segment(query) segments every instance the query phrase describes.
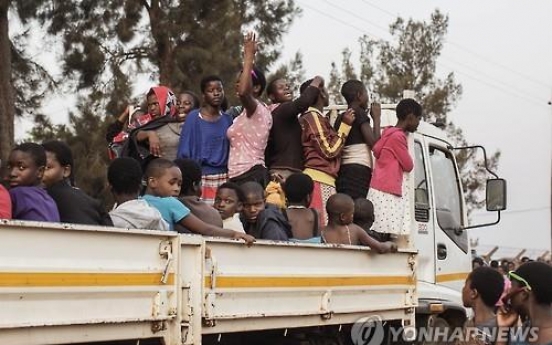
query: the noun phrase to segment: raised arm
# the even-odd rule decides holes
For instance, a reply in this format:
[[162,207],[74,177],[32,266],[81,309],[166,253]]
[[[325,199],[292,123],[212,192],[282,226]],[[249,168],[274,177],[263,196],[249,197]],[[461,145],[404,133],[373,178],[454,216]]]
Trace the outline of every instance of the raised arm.
[[239,78],[238,95],[243,106],[246,111],[246,116],[250,117],[255,113],[258,102],[253,95],[252,74],[255,54],[257,50],[257,44],[255,34],[249,31],[244,37],[244,54],[243,69]]
[[378,103],[372,103],[370,110],[370,114],[373,120],[373,128],[368,121],[361,125],[361,132],[363,136],[365,142],[371,149],[379,139],[381,135],[381,105]]
[[291,102],[286,102],[278,106],[273,112],[287,119],[296,119],[299,113],[300,115],[307,110],[309,106],[312,106],[315,102],[319,94],[319,87],[323,84],[324,80],[321,76],[316,76],[309,85],[300,96]]

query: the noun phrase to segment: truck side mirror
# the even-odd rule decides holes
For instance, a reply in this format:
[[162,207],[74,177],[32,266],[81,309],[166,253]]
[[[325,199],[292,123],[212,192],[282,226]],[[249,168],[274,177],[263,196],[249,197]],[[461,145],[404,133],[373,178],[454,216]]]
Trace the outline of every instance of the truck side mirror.
[[487,211],[501,211],[506,210],[507,200],[506,195],[506,182],[504,179],[496,178],[494,179],[488,179],[486,182],[486,207]]

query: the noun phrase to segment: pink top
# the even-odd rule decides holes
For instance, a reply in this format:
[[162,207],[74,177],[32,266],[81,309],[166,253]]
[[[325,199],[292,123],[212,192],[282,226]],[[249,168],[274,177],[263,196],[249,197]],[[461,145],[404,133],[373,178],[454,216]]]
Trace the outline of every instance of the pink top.
[[8,191],[1,185],[0,186],[0,219],[12,219],[12,205],[10,195]]
[[401,128],[389,127],[384,130],[381,138],[377,141],[372,150],[376,160],[376,165],[372,173],[372,175],[370,187],[380,191],[400,196],[402,196],[402,188],[403,172],[411,172],[414,166],[412,158],[408,150],[408,146],[405,132]]
[[255,112],[251,117],[247,117],[245,109],[242,112],[234,121],[227,131],[227,136],[230,143],[228,166],[228,174],[229,178],[237,177],[246,172],[256,165],[261,165],[265,166],[264,154],[272,124],[272,119],[271,112],[265,104],[257,101],[257,106]]

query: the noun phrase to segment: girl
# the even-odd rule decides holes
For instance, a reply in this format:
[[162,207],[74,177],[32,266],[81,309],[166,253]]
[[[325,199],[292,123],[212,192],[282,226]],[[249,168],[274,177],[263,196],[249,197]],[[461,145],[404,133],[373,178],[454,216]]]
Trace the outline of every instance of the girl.
[[272,122],[271,112],[265,104],[257,99],[263,92],[266,85],[266,80],[263,73],[253,66],[257,45],[254,34],[250,32],[244,37],[244,62],[243,69],[236,84],[237,92],[244,109],[228,130],[227,135],[230,142],[230,149],[228,167],[229,177],[231,181],[240,185],[249,181],[259,182],[264,189],[268,182],[268,172],[265,164],[264,155]]
[[51,198],[41,185],[46,163],[46,155],[43,147],[35,143],[25,143],[15,147],[10,154],[8,162],[8,166],[10,187],[9,191],[12,203],[12,219],[54,222],[59,222],[60,218],[55,201]]
[[383,132],[380,140],[374,145],[373,152],[376,159],[376,166],[373,172],[368,198],[373,203],[375,219],[372,229],[378,233],[389,234],[394,237],[403,234],[410,227],[406,225],[410,220],[410,211],[408,205],[408,188],[407,183],[410,172],[413,168],[413,161],[408,150],[407,134],[416,131],[422,115],[422,106],[413,99],[404,99],[397,105],[396,114],[398,119],[397,126],[386,128]]

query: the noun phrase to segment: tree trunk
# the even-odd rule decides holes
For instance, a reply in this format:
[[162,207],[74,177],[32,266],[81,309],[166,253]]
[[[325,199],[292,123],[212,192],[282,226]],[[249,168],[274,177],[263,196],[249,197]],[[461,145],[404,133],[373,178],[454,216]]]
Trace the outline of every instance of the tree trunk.
[[173,64],[172,57],[172,50],[171,43],[169,39],[168,21],[160,7],[159,1],[151,1],[151,5],[149,9],[150,25],[155,45],[158,66],[159,68],[159,84],[164,85],[168,87],[172,87],[171,83],[172,69]]
[[[14,143],[14,97],[11,79],[12,75],[11,70],[11,43],[9,38],[8,29],[9,25],[8,20],[8,11],[10,0],[0,0],[0,90],[0,158],[2,161],[2,166],[5,166],[7,160],[11,149]],[[0,172],[3,171],[0,167]]]

